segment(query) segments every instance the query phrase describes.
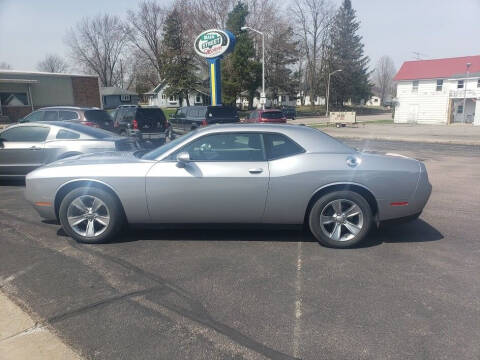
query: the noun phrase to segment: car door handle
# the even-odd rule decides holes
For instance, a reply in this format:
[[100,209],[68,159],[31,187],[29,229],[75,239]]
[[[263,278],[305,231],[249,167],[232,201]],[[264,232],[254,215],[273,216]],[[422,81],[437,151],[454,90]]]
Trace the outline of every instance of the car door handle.
[[41,150],[41,147],[33,146],[28,149],[32,150]]
[[251,168],[253,169],[249,169],[249,172],[252,174],[259,174],[263,172],[263,169],[261,168]]

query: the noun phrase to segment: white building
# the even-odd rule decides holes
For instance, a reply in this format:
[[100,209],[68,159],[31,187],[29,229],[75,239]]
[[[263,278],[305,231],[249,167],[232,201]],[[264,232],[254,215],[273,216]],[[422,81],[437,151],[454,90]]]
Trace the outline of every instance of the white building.
[[365,105],[368,106],[381,106],[381,98],[377,96],[373,96],[368,100],[366,101]]
[[[164,83],[161,83],[152,90],[144,94],[147,99],[149,106],[168,107],[172,107],[187,106],[187,102],[184,98],[181,105],[178,96],[166,96],[165,91],[168,86]],[[189,100],[190,106],[197,105],[208,105],[210,102],[210,98],[209,94],[199,89],[197,89],[189,93]]]
[[431,60],[409,61],[404,63],[393,80],[398,81],[394,123],[402,123],[436,124],[467,123],[472,123],[480,126],[480,56],[463,57]]

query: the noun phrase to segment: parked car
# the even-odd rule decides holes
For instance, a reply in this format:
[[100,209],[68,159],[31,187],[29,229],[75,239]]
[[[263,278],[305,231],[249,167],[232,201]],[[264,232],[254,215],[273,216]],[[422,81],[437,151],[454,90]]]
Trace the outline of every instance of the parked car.
[[271,109],[267,109],[265,110],[256,110],[252,111],[246,120],[246,122],[251,123],[286,123],[287,120],[284,114],[281,110]]
[[296,116],[296,107],[294,106],[290,106],[282,105],[280,108],[286,118],[289,119],[295,120]]
[[74,123],[57,121],[56,122],[44,121],[36,123],[25,123],[14,125],[0,132],[0,177],[4,178],[11,177],[21,177],[38,167],[54,161],[72,156],[95,152],[110,151],[114,150],[118,151],[135,150],[137,145],[129,139],[115,135],[111,132]]
[[135,105],[124,105],[118,107],[114,114],[114,131],[123,136],[134,137],[138,140],[145,146],[147,144],[161,144],[165,142],[166,136],[168,131],[169,125],[164,113],[161,108],[155,107],[143,107]]
[[33,171],[26,177],[26,197],[42,217],[52,220],[59,219],[66,233],[80,242],[98,243],[113,239],[125,222],[133,224],[171,223],[223,223],[306,224],[321,244],[334,247],[350,247],[363,240],[374,223],[392,219],[410,219],[418,217],[430,196],[431,189],[425,165],[419,161],[401,156],[372,154],[357,151],[316,129],[303,126],[262,124],[213,125],[200,128],[145,154],[113,152],[72,158]]
[[109,114],[104,110],[96,108],[68,107],[63,107],[60,106],[56,107],[48,107],[42,108],[31,113],[19,121],[20,123],[31,122],[54,121],[65,121],[77,123],[88,126],[99,128],[110,131],[113,130],[113,122]]
[[184,134],[201,127],[214,124],[239,123],[240,121],[236,108],[228,106],[188,106],[186,107],[181,107],[177,109],[176,113],[171,116],[169,121],[171,125],[169,135],[172,140],[175,136],[175,134]]

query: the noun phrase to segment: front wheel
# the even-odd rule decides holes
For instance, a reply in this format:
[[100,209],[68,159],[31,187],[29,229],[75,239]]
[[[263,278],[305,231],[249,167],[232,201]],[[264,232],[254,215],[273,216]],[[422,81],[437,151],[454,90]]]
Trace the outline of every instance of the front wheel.
[[364,239],[370,229],[372,221],[372,212],[370,206],[364,197],[357,193],[350,191],[336,191],[327,194],[318,199],[312,207],[309,218],[309,226],[312,233],[322,245],[330,247],[343,248],[354,246]]
[[89,187],[80,187],[72,190],[65,196],[60,205],[59,214],[60,221],[66,233],[78,242],[95,244],[105,242],[113,238],[118,232],[124,223],[124,219],[122,210],[118,200],[110,193],[102,189]]

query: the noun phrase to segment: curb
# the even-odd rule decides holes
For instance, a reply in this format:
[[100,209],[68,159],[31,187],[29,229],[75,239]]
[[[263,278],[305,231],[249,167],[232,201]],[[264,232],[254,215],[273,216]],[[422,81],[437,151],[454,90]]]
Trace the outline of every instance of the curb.
[[388,136],[382,136],[370,135],[372,136],[359,135],[341,134],[331,133],[322,129],[320,129],[329,135],[341,139],[365,140],[388,141],[408,142],[421,143],[441,144],[448,145],[457,145],[476,146],[480,146],[480,140],[467,141],[455,139],[437,139],[417,138]]

